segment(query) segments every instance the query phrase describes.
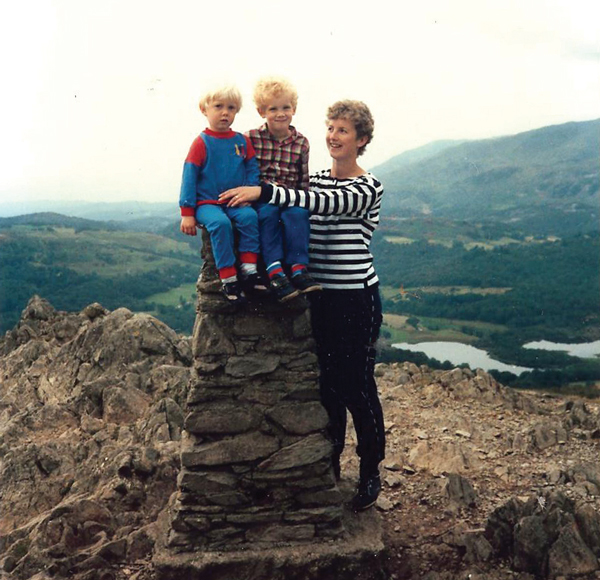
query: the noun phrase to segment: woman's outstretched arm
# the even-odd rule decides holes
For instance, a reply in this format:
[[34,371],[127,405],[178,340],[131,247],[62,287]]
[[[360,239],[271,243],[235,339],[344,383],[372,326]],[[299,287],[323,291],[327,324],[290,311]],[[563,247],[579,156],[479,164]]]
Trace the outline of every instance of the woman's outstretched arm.
[[312,214],[325,215],[361,215],[380,205],[383,188],[380,182],[370,174],[366,174],[345,185],[337,186],[329,179],[320,184],[318,176],[311,180],[311,190],[296,190],[269,184],[262,184],[260,188],[256,187],[241,187],[230,190],[220,195],[219,199],[234,207],[246,203],[251,203],[258,200],[283,207],[289,207],[294,206],[306,209]]

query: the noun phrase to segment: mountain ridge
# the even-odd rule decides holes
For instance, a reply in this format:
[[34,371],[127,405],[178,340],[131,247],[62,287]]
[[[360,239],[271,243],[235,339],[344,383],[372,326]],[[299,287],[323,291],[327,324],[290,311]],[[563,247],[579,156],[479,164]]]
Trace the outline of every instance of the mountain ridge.
[[[485,221],[517,225],[524,233],[528,230],[541,235],[568,235],[598,231],[600,212],[599,196],[600,190],[600,118],[588,121],[576,121],[543,127],[515,134],[476,140],[438,140],[396,155],[370,170],[383,182],[386,192],[382,206],[382,216],[391,218],[419,216],[441,217],[476,222]],[[111,202],[70,202],[62,201],[0,203],[0,216],[39,212],[42,208],[56,213],[98,221],[125,223],[131,230],[158,232],[171,227],[180,219],[175,198],[172,203],[133,201]]]
[[474,220],[488,219],[506,222],[533,219],[541,223],[548,213],[580,214],[585,231],[593,228],[590,222],[598,217],[598,193],[600,189],[600,175],[598,161],[600,154],[600,119],[590,121],[573,122],[541,128],[514,135],[475,141],[467,141],[445,147],[432,155],[411,163],[388,164],[380,167],[378,176],[386,189],[382,211],[383,215],[427,215]]

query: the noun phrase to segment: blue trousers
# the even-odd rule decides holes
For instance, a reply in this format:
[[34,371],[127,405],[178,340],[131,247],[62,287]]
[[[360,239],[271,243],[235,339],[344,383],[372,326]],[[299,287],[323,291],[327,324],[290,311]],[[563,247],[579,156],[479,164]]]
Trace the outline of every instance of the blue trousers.
[[283,208],[270,204],[259,203],[255,205],[258,216],[259,224],[260,240],[263,257],[266,267],[277,261],[287,265],[300,264],[308,264],[308,249],[310,232],[309,217],[309,212],[304,209],[295,207]]
[[234,266],[236,261],[233,226],[239,233],[239,252],[252,252],[258,254],[260,250],[260,246],[258,230],[258,217],[256,211],[251,207],[245,207],[235,208],[222,205],[205,204],[196,209],[196,220],[206,228],[209,233],[217,269]]

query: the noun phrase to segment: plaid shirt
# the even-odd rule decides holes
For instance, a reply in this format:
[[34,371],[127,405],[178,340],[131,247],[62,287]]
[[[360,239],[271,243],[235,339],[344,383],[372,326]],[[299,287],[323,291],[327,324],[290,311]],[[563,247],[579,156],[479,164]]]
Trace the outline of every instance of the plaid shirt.
[[262,181],[270,181],[289,188],[307,190],[309,186],[309,172],[308,168],[309,150],[309,141],[291,125],[290,127],[291,135],[282,141],[277,140],[269,133],[266,123],[261,128],[250,130],[247,134],[253,144],[259,164]]

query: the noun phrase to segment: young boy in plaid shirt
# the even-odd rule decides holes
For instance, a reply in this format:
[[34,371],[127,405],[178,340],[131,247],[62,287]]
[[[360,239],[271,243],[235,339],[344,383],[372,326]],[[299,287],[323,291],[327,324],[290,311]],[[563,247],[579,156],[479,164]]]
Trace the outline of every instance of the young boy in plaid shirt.
[[[265,78],[258,81],[254,91],[254,102],[261,117],[266,121],[261,127],[248,132],[258,160],[262,181],[268,181],[294,189],[308,190],[309,184],[308,163],[309,153],[309,141],[291,125],[298,98],[296,90],[287,80],[279,78]],[[271,288],[280,302],[284,302],[304,293],[321,290],[321,286],[312,279],[307,270],[310,229],[308,210],[295,207],[282,208],[270,204],[258,203],[256,207],[259,219],[259,230],[262,252]]]

